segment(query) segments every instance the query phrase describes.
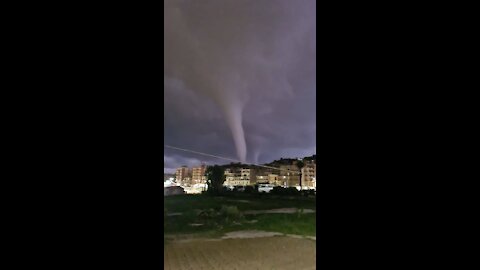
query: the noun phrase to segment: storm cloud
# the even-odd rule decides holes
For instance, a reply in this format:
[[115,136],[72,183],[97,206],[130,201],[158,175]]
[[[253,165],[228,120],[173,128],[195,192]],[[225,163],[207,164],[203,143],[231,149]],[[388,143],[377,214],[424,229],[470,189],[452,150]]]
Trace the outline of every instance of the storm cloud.
[[[245,162],[264,163],[283,157],[299,157],[315,153],[315,137],[316,53],[315,0],[164,0],[164,116],[165,144],[237,159]],[[164,154],[164,171],[169,172],[176,167],[183,165],[192,166],[202,161],[208,164],[226,162],[166,148]]]

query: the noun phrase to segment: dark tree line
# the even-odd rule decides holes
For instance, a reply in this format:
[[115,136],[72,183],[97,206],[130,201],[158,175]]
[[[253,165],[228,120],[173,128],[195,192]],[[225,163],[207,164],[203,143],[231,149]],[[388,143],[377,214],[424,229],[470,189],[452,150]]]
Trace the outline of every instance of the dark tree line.
[[207,167],[205,175],[206,175],[207,182],[208,188],[207,193],[214,195],[217,195],[222,193],[223,189],[223,183],[225,182],[226,178],[225,174],[224,173],[225,169],[222,166],[216,165],[212,166]]

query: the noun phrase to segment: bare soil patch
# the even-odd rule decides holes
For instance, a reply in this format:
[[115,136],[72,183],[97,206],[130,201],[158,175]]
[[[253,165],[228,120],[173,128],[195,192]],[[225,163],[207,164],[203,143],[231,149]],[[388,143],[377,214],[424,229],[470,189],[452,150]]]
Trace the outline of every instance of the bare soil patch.
[[175,213],[167,213],[167,216],[170,216],[168,217],[173,216],[179,216],[183,214],[184,213],[177,212]]
[[[250,210],[244,211],[244,214],[265,214],[278,213],[282,213],[293,214],[300,210],[297,208],[277,208],[279,209],[260,210]],[[315,213],[315,210],[309,209],[303,209],[303,213]]]
[[227,233],[221,238],[224,239],[231,239],[250,238],[269,237],[283,235],[283,234],[275,232],[271,232],[255,230],[245,230],[243,231],[236,231]]
[[250,201],[246,200],[228,200],[227,201],[231,202],[235,202],[248,203],[252,203]]
[[275,269],[284,270],[315,269],[316,265],[316,255],[315,242],[307,239],[301,239],[283,236],[277,236],[275,237],[249,238],[247,239],[240,238],[219,240],[214,240],[198,239],[194,241],[176,241],[167,244],[164,248],[164,269],[209,269],[238,269]]

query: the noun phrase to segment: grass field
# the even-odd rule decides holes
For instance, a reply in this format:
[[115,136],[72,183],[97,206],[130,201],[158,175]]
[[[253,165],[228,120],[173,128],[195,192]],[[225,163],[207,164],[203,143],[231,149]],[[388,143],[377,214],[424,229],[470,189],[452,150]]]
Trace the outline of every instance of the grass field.
[[[245,230],[260,230],[308,236],[316,236],[316,213],[301,213],[301,210],[292,214],[245,214],[244,211],[251,210],[264,210],[282,208],[288,208],[309,209],[316,210],[315,198],[295,197],[277,197],[266,194],[261,196],[257,195],[240,194],[226,197],[212,197],[204,195],[183,195],[164,197],[165,207],[167,214],[173,214],[173,216],[165,216],[164,234],[171,235],[193,234],[207,236],[218,236],[230,231]],[[204,210],[213,209],[212,213],[219,213],[222,206],[227,207],[235,206],[239,211],[231,217],[222,216],[217,214],[203,220],[199,218],[199,213]],[[203,224],[199,226],[191,226],[192,223]]]

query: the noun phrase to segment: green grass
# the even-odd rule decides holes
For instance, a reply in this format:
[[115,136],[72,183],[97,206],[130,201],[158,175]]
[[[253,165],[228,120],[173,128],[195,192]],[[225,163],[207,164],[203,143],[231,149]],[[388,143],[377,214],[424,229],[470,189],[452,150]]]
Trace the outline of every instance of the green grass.
[[258,220],[258,222],[253,224],[245,224],[244,229],[253,229],[278,232],[288,234],[292,234],[312,236],[316,236],[316,217],[314,212],[309,214],[304,214],[300,215],[294,214],[269,214],[257,215],[253,218]]
[[[237,206],[239,210],[261,210],[277,208],[292,208],[290,207],[301,208],[316,209],[316,203],[314,198],[296,197],[285,197],[265,195],[262,196],[242,194],[238,195],[225,197],[213,197],[202,195],[181,195],[164,197],[164,204],[168,212],[183,212],[196,209],[220,208],[222,204],[225,205],[233,205]],[[249,203],[237,201],[239,200],[248,200]]]
[[[168,213],[181,212],[183,215],[166,217],[166,225],[164,228],[164,233],[170,235],[195,234],[198,236],[220,236],[226,232],[240,230],[252,229],[279,232],[289,234],[307,235],[312,236],[316,235],[315,226],[316,220],[315,213],[305,214],[268,214],[246,215],[242,221],[257,220],[257,223],[251,223],[241,222],[241,225],[235,225],[225,222],[224,218],[218,217],[212,219],[212,224],[196,227],[189,226],[190,223],[202,223],[198,218],[195,209],[203,210],[212,208],[218,211],[222,205],[231,206],[236,206],[240,211],[251,210],[264,210],[278,208],[293,208],[316,209],[315,198],[294,197],[296,198],[277,197],[268,195],[260,196],[256,195],[240,194],[240,195],[225,197],[212,197],[201,195],[184,195],[164,197],[165,207]],[[248,200],[249,202],[241,202],[236,200]]]

